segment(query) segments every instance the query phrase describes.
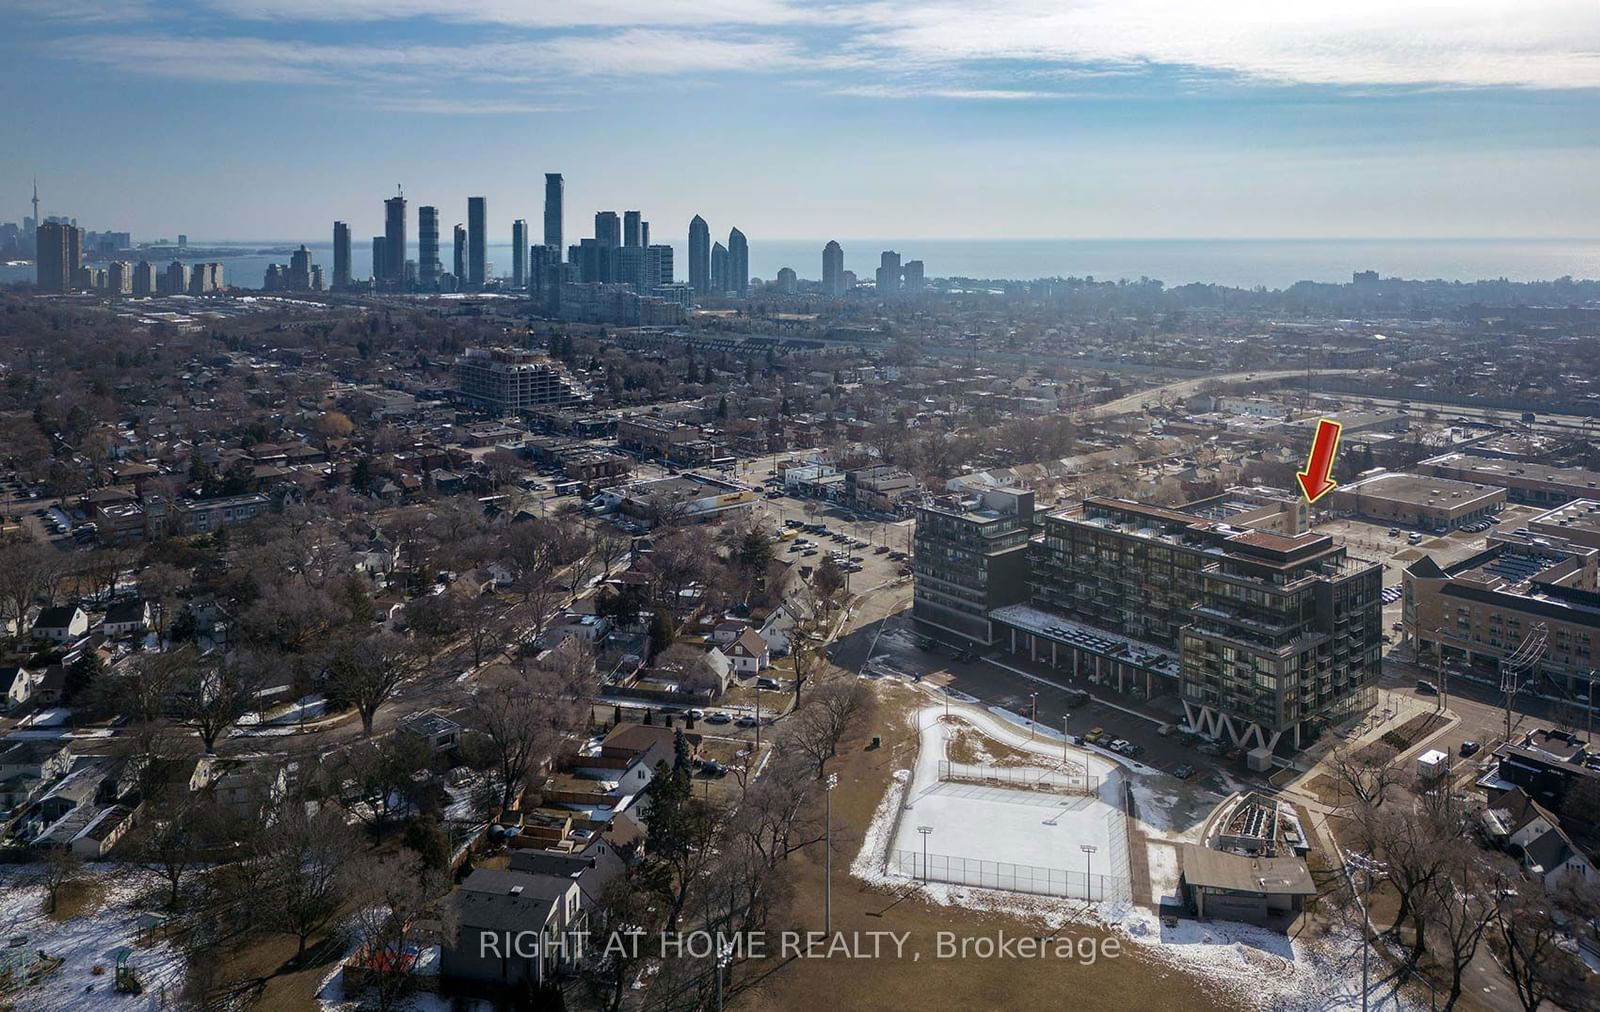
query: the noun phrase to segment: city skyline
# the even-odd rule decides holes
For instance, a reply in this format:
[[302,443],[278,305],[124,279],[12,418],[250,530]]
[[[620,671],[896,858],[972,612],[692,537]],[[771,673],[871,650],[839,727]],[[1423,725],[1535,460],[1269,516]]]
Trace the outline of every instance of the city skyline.
[[[1600,126],[1586,113],[1600,84],[1593,10],[1570,0],[1552,0],[1508,19],[1488,0],[1452,5],[1448,16],[1363,1],[1270,16],[1254,3],[1209,4],[1204,17],[1172,2],[1087,3],[1064,9],[1017,0],[975,12],[940,3],[813,9],[780,0],[741,5],[689,2],[635,11],[625,4],[554,10],[471,3],[444,15],[410,4],[214,2],[202,18],[136,3],[108,10],[27,2],[11,5],[5,42],[13,142],[0,157],[0,220],[23,217],[35,173],[44,182],[43,211],[140,233],[215,239],[304,240],[368,201],[377,167],[403,157],[407,191],[442,208],[481,194],[502,210],[488,223],[491,241],[538,208],[542,167],[564,167],[573,210],[646,207],[659,228],[702,212],[772,238],[1180,238],[1589,237],[1599,216]],[[61,123],[73,123],[118,156],[83,160],[58,142]],[[639,173],[639,164],[694,164],[695,172]],[[388,83],[400,72],[418,84],[401,95]],[[356,234],[377,234],[379,222],[350,219]],[[108,112],[123,104],[145,110],[137,120]],[[459,151],[475,152],[470,174],[461,171]]]

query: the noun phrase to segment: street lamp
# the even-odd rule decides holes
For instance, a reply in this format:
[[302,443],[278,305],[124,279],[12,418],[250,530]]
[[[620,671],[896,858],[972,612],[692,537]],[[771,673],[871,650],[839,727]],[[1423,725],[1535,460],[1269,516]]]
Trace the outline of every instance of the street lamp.
[[1086,897],[1089,902],[1093,902],[1092,887],[1092,856],[1098,849],[1096,845],[1086,844],[1082,844],[1079,849],[1086,854]]
[[831,794],[838,784],[837,774],[830,774],[825,785],[825,933],[831,937]]
[[1038,691],[1030,693],[1031,704],[1030,727],[1030,741],[1035,739],[1035,731],[1037,724],[1037,701]]
[[932,826],[923,825],[917,827],[917,831],[921,834],[923,842],[923,850],[922,875],[924,883],[929,880],[928,871],[928,861],[927,852],[929,835],[934,831]]

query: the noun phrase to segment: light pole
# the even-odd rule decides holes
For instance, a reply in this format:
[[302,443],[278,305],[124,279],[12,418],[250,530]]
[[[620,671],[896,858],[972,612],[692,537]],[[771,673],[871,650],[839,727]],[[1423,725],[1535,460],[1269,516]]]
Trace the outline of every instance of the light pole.
[[1030,692],[1031,705],[1030,722],[1030,741],[1034,740],[1036,731],[1037,721],[1037,700],[1038,692]]
[[760,745],[761,727],[760,698],[761,688],[758,678],[755,688],[755,740],[756,752],[759,753]]
[[1083,844],[1079,846],[1086,856],[1086,896],[1089,902],[1093,902],[1092,887],[1092,856],[1097,850],[1097,845]]
[[838,779],[837,774],[830,774],[825,786],[825,933],[831,938],[831,794],[837,785]]
[[928,858],[927,854],[928,842],[928,838],[934,830],[932,826],[923,825],[917,827],[917,831],[922,835],[923,844],[922,878],[925,883],[929,880],[928,873]]
[[1369,854],[1351,854],[1346,858],[1347,864],[1362,870],[1364,874],[1361,908],[1363,917],[1362,928],[1362,1008],[1364,1012],[1368,1009],[1369,995],[1369,970],[1370,948],[1368,935],[1370,920],[1368,909],[1372,876],[1374,870],[1381,872],[1388,870],[1386,864],[1374,860]]
[[944,686],[945,704],[945,717],[948,721],[950,714],[949,710],[950,706],[950,689],[948,685]]

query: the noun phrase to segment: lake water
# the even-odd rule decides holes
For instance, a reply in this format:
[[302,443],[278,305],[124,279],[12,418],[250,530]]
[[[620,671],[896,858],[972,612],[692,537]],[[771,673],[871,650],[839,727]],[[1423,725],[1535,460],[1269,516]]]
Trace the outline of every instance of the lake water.
[[[896,249],[904,260],[923,259],[926,277],[1027,278],[1088,275],[1101,280],[1156,278],[1170,285],[1199,282],[1232,286],[1282,288],[1298,281],[1345,282],[1356,270],[1375,270],[1385,277],[1463,281],[1503,278],[1516,281],[1549,280],[1564,276],[1585,279],[1600,278],[1600,239],[1522,240],[954,240],[842,239],[846,268],[870,281],[882,250]],[[750,239],[750,267],[753,277],[772,278],[782,266],[793,267],[802,278],[820,278],[823,240],[766,240]],[[224,258],[226,280],[233,286],[259,288],[270,262],[288,263],[288,253],[299,241],[222,242],[195,239],[196,244],[239,248],[242,255]],[[510,274],[510,242],[491,242],[487,252],[494,274]],[[352,251],[354,277],[370,276],[370,242],[355,242]],[[332,242],[306,242],[331,281]],[[687,241],[673,239],[677,279],[687,279]],[[32,278],[32,268],[0,267],[0,282]],[[452,254],[447,247],[443,256],[448,270]],[[261,248],[284,251],[261,255]]]

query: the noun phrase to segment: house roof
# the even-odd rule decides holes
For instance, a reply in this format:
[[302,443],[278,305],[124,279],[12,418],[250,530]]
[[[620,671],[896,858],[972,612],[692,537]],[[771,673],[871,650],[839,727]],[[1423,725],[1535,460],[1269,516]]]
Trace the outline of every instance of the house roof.
[[[643,753],[659,743],[672,747],[676,730],[662,726],[624,723],[613,727],[602,741],[602,748],[618,749],[634,753]],[[698,747],[702,740],[702,735],[685,732],[685,738],[692,749]]]
[[746,628],[736,639],[729,644],[726,652],[732,652],[754,657],[758,657],[767,652],[769,648],[765,640],[754,629]]
[[34,624],[34,629],[45,628],[67,628],[81,612],[75,605],[53,606],[42,609]]
[[574,880],[562,877],[496,869],[481,868],[473,871],[462,884],[456,898],[456,906],[462,928],[486,930],[538,930],[548,920],[552,906],[575,885]]
[[1513,786],[1488,801],[1487,810],[1495,814],[1505,833],[1514,834],[1537,818],[1542,816],[1551,826],[1558,825],[1558,819],[1526,794],[1521,787]]
[[1527,864],[1543,873],[1547,873],[1559,867],[1570,858],[1576,855],[1582,857],[1581,853],[1561,829],[1557,827],[1543,834],[1523,848],[1524,857]]
[[1184,844],[1181,853],[1183,879],[1189,885],[1271,895],[1315,895],[1317,891],[1304,860],[1296,857],[1263,858],[1243,856],[1192,844]]
[[138,623],[145,620],[147,612],[147,603],[142,599],[114,603],[107,611],[105,619],[106,624],[125,624]]

